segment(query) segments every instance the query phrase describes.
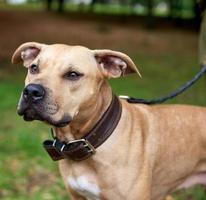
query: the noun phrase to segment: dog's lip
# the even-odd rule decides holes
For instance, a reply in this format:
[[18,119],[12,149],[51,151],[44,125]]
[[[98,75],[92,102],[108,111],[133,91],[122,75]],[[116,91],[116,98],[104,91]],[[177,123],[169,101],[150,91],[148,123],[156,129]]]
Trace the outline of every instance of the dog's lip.
[[71,121],[64,121],[66,122],[61,122],[54,124],[53,125],[60,128],[64,127],[70,124]]
[[66,126],[70,124],[71,120],[69,120],[57,122],[52,121],[50,118],[44,118],[37,115],[33,116],[35,115],[29,115],[25,113],[25,114],[22,115],[24,120],[27,121],[39,120],[47,123],[54,126],[61,128]]
[[[57,122],[51,121],[51,123],[50,124],[60,128],[63,127],[68,126],[72,120],[72,117],[69,115],[65,115],[61,120]],[[46,121],[49,123],[49,120]]]
[[26,121],[32,121],[37,119],[32,116],[24,115],[23,114],[23,119]]
[[20,112],[19,115],[24,117],[22,118],[26,121],[41,120],[42,120],[40,116],[36,114],[38,113],[35,112],[35,110],[29,109],[25,110],[24,112]]
[[42,121],[54,126],[61,128],[66,126],[69,125],[72,120],[73,119],[69,116],[64,116],[61,121],[57,121],[51,120],[53,119],[49,116],[42,116],[38,114],[35,110],[31,109],[26,109],[23,111],[19,110],[17,111],[20,116],[23,116],[23,118],[25,121],[29,121],[38,120]]

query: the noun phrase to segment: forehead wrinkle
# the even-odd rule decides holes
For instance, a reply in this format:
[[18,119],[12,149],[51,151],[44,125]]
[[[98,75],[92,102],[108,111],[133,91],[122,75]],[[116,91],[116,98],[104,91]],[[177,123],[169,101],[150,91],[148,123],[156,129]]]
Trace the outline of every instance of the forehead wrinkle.
[[78,70],[79,72],[92,74],[97,72],[98,71],[95,59],[92,53],[89,49],[80,46],[76,46],[56,45],[51,45],[43,50],[40,56],[42,68],[49,67],[52,71],[54,68],[59,70],[57,71],[60,72],[71,69]]
[[74,47],[70,52],[68,56],[68,61],[76,68],[82,71],[87,72],[91,74],[96,72],[97,71],[97,67],[95,59],[93,55],[88,49],[79,47]]
[[59,59],[61,58],[66,54],[71,51],[72,48],[71,47],[66,45],[55,44],[53,45],[49,45],[47,48],[43,49],[41,53],[44,58],[47,59],[51,59],[55,58],[54,59],[58,58]]
[[51,52],[44,52],[39,56],[40,64],[42,69],[46,68],[55,69],[53,68],[58,68],[58,70],[61,70],[62,67],[65,68],[65,66],[68,66],[67,62],[68,63],[66,55],[63,55],[60,53],[59,52],[51,54]]

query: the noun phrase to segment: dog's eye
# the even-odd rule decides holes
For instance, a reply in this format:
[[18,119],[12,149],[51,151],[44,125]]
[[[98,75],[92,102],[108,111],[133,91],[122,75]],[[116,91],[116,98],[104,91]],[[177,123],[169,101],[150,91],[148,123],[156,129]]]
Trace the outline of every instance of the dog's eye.
[[65,74],[65,78],[72,81],[78,80],[81,76],[82,76],[84,75],[78,72],[72,71],[70,72],[69,72]]
[[37,65],[36,64],[32,64],[29,68],[29,70],[31,74],[35,74],[39,72],[39,69]]

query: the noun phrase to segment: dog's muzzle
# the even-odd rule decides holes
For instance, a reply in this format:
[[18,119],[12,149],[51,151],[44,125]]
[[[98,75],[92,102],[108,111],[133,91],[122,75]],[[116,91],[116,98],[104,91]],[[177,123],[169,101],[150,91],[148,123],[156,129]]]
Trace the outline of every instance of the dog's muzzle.
[[23,116],[24,120],[28,121],[39,120],[44,121],[55,126],[59,127],[63,127],[69,124],[72,119],[71,118],[68,114],[63,115],[62,118],[57,121],[53,119],[53,115],[55,115],[58,111],[58,106],[52,101],[51,101],[49,93],[50,92],[48,88],[44,88],[42,85],[38,84],[28,84],[24,89],[21,96],[18,107],[17,111],[20,116]]
[[30,121],[36,119],[40,119],[40,117],[38,115],[36,107],[39,107],[41,101],[44,99],[45,95],[45,90],[42,85],[36,84],[30,84],[26,86],[23,91],[22,94],[19,104],[18,109],[18,114],[25,117],[24,118],[25,120]]

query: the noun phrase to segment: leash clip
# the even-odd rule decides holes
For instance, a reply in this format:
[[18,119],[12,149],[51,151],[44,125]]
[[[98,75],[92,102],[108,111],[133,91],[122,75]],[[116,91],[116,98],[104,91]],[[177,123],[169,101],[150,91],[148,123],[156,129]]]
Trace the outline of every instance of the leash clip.
[[125,95],[119,95],[120,100],[121,99],[125,99],[126,100],[130,99],[130,97]]

